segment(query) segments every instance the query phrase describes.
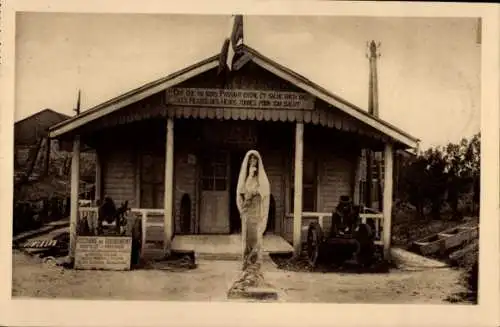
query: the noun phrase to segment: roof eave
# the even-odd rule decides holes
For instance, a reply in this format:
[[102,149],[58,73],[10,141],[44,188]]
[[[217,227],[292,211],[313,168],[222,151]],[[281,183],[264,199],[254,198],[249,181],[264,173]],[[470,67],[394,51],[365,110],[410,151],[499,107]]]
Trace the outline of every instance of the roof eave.
[[67,115],[56,111],[50,108],[46,108],[42,110],[33,114],[22,119],[21,119],[14,123],[14,125],[18,125],[23,122],[33,118],[45,112],[50,112],[54,113],[58,115],[62,118],[63,118],[67,119],[71,117]]
[[88,122],[111,113],[125,106],[138,101],[163,90],[176,85],[190,78],[216,67],[219,61],[219,55],[217,54],[188,67],[153,82],[144,85],[131,91],[109,100],[83,112],[79,115],[70,118],[49,128],[49,138],[57,138],[87,123]]
[[[405,148],[417,149],[419,140],[385,121],[371,115],[367,112],[333,94],[299,74],[281,65],[266,57],[253,48],[244,45],[240,48],[252,55],[252,61],[263,68],[282,78],[331,105],[341,110],[381,132],[394,142],[401,144]],[[219,63],[219,53],[195,64],[153,82],[144,85],[83,112],[79,115],[68,119],[49,128],[49,138],[56,138],[95,119],[102,117],[130,104],[173,86],[204,72],[216,67]]]
[[362,121],[382,132],[394,140],[401,143],[410,148],[414,148],[418,147],[419,140],[385,121],[372,115],[358,107],[334,95],[320,86],[314,83],[305,77],[281,65],[266,57],[253,48],[245,46],[245,50],[252,54],[254,62],[260,66],[278,76],[287,80],[307,92],[314,95],[329,104],[343,111],[357,119]]

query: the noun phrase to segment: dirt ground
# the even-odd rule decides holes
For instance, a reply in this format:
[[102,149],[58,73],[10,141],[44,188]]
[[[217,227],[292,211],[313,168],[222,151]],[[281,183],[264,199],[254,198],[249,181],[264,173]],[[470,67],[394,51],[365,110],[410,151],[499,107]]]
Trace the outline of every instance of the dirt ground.
[[[147,300],[197,301],[227,301],[226,293],[238,275],[239,263],[235,261],[198,261],[196,269],[179,272],[156,270],[137,270],[125,272],[68,270],[45,263],[36,257],[29,256],[17,250],[13,250],[13,296],[19,297],[67,298],[84,299]],[[397,269],[387,274],[354,274],[303,272],[290,272],[277,269],[274,264],[267,261],[263,268],[266,280],[275,286],[279,293],[279,301],[288,302],[378,303],[442,303],[446,297],[463,290],[459,283],[460,271],[447,268],[429,268],[405,270]]]

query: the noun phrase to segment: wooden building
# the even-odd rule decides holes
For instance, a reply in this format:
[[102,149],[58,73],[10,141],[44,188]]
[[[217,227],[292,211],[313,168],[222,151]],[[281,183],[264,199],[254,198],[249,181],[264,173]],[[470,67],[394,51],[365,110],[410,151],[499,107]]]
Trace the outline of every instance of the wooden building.
[[35,145],[40,138],[47,136],[49,127],[66,120],[71,117],[70,116],[57,112],[51,109],[45,109],[16,122],[14,126],[14,140],[16,145],[21,146],[26,146]]
[[[49,128],[70,118],[70,116],[57,112],[51,109],[44,109],[15,123],[14,126],[14,178],[15,182],[24,180],[35,181],[47,175],[56,175],[60,177],[66,175],[65,168],[67,159],[71,160],[72,142],[61,142],[49,138]],[[95,172],[94,168],[95,156],[93,149],[86,146],[81,147],[82,166],[85,168],[82,170],[81,179],[94,184]]]
[[[341,195],[350,195],[358,204],[360,198],[361,172],[360,151],[366,148],[384,152],[386,176],[392,176],[394,150],[417,148],[417,139],[346,101],[243,44],[240,48],[246,60],[232,71],[219,73],[220,58],[218,54],[175,73],[114,98],[52,127],[49,134],[52,138],[73,141],[72,188],[78,189],[79,147],[83,143],[95,149],[97,154],[97,199],[107,195],[119,202],[128,200],[136,212],[162,214],[163,247],[168,254],[174,237],[183,234],[227,234],[240,232],[240,220],[235,204],[237,175],[245,152],[253,148],[260,152],[270,181],[272,196],[268,232],[281,236],[293,244],[295,251],[299,251],[304,227],[310,219],[324,219],[332,213]],[[392,177],[384,181],[384,213],[371,216],[378,218],[381,243],[389,248],[392,195]],[[72,220],[78,216],[78,203],[74,192],[72,206]]]
[[66,120],[69,116],[55,111],[51,109],[45,109],[16,122],[14,125],[14,167],[20,169],[25,167],[29,163],[30,155],[35,155],[33,153],[41,144],[47,136],[49,127]]

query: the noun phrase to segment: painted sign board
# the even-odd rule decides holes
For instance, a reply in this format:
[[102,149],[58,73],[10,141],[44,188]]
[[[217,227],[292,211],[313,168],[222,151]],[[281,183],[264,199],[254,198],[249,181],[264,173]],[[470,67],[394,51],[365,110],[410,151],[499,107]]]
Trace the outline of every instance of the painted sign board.
[[227,89],[192,88],[171,88],[167,90],[166,100],[167,104],[174,105],[211,107],[225,108],[223,107],[254,109],[280,109],[303,110],[310,110],[314,109],[314,97],[306,93],[296,92],[257,90]]
[[102,270],[130,270],[131,261],[132,237],[110,236],[78,236],[76,241],[75,264],[75,268],[85,270],[93,269]]

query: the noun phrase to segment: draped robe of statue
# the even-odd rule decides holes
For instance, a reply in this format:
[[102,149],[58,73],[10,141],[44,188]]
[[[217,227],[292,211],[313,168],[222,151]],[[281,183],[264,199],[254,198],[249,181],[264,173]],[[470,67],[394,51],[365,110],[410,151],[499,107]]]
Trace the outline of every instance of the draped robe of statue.
[[267,224],[270,199],[270,186],[260,154],[254,150],[250,150],[246,154],[242,163],[237,186],[237,206],[240,214],[242,226],[243,264],[243,270],[259,270],[261,265],[263,236]]

